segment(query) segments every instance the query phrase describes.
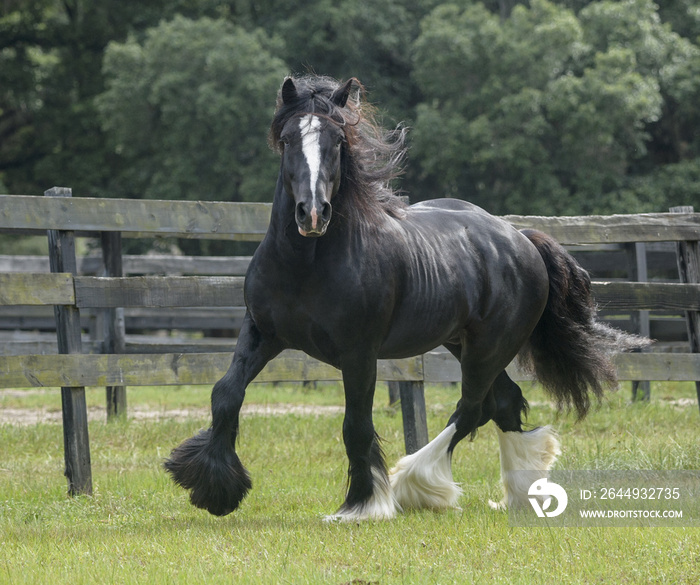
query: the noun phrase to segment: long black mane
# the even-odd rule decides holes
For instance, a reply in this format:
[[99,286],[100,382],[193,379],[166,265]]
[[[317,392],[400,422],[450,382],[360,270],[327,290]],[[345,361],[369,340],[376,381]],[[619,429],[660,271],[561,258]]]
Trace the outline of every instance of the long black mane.
[[331,96],[342,84],[328,77],[307,76],[293,79],[297,91],[293,99],[282,99],[282,92],[278,95],[276,111],[271,126],[269,137],[271,147],[280,153],[280,135],[287,122],[293,118],[311,113],[335,123],[343,130],[345,138],[341,161],[343,168],[341,183],[337,199],[334,203],[334,214],[356,221],[365,222],[375,220],[380,213],[386,213],[394,217],[402,217],[405,204],[397,195],[393,185],[394,180],[401,175],[406,151],[406,128],[400,124],[393,130],[386,130],[377,123],[374,108],[363,100],[364,89],[358,80],[353,80],[359,89],[347,102],[344,107],[340,107],[331,100]]

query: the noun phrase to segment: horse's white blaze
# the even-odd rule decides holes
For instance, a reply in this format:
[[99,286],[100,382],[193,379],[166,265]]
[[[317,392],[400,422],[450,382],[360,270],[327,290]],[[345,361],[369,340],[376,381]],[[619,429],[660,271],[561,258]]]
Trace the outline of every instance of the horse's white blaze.
[[391,485],[385,473],[374,468],[371,470],[374,480],[374,488],[372,497],[367,501],[361,504],[351,507],[347,507],[343,506],[337,513],[323,517],[325,522],[352,522],[364,520],[386,520],[395,518],[397,511],[402,511],[393,494]]
[[507,507],[529,506],[528,495],[528,490],[533,482],[547,476],[550,469],[561,452],[556,432],[549,426],[543,426],[527,432],[504,432],[497,428],[500,448],[501,476],[504,493],[503,501],[497,503],[490,501],[490,505],[496,509],[503,509]]
[[320,171],[321,159],[320,135],[319,128],[321,123],[318,117],[311,114],[309,114],[301,118],[299,126],[302,140],[302,152],[309,168],[310,182],[310,189],[312,197],[312,207],[310,212],[312,219],[312,228],[316,229],[318,214],[317,210],[316,191],[318,179]]
[[427,508],[436,509],[457,507],[457,502],[462,492],[458,484],[453,481],[451,466],[451,455],[448,449],[457,426],[453,423],[447,427],[427,445],[415,453],[403,457],[390,472],[390,479],[396,500],[403,508]]

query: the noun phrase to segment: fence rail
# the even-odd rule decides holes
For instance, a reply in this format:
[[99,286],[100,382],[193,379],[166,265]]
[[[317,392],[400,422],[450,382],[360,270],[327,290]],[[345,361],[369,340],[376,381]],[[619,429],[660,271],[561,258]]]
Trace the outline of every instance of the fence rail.
[[[121,354],[79,354],[0,356],[0,376],[3,382],[2,387],[18,388],[27,387],[90,386],[153,386],[213,384],[225,373],[231,361],[231,352],[201,353]],[[615,356],[615,362],[620,380],[684,381],[700,379],[700,354],[652,353],[633,353]],[[448,352],[434,351],[413,358],[390,360],[379,360],[377,379],[381,381],[419,381],[431,383],[457,382],[461,380],[461,371],[458,363]],[[338,381],[342,379],[340,370],[293,350],[287,350],[267,365],[255,382],[304,381]],[[508,369],[512,378],[519,381],[530,380],[530,376],[512,364]]]
[[[266,231],[270,216],[271,203],[237,203],[57,197],[58,198],[17,195],[0,195],[0,229],[41,232],[51,229],[82,232],[119,232],[129,237],[160,236],[187,238],[261,240]],[[563,244],[597,244],[631,242],[696,241],[700,230],[700,214],[688,212],[676,213],[658,213],[554,217],[509,215],[502,217],[519,229],[531,228],[546,232]]]
[[[230,364],[231,352],[219,350],[226,340],[192,342],[173,351],[173,344],[125,337],[124,320],[143,311],[165,311],[186,308],[205,320],[206,310],[242,314],[244,274],[249,258],[174,259],[170,257],[121,256],[121,237],[162,237],[261,240],[270,218],[270,204],[71,198],[69,189],[53,188],[44,197],[0,195],[0,232],[49,234],[49,259],[0,257],[0,318],[11,322],[11,312],[19,307],[29,326],[51,316],[45,311],[55,310],[58,356],[14,351],[0,355],[0,387],[62,386],[66,467],[71,492],[90,492],[91,484],[84,396],[84,386],[108,387],[108,409],[117,413],[125,407],[125,386],[146,385],[212,384],[222,376]],[[516,227],[544,230],[565,245],[589,245],[612,248],[611,244],[625,244],[624,254],[635,250],[637,281],[594,281],[594,293],[600,309],[612,314],[660,311],[683,316],[691,345],[682,353],[645,352],[618,356],[615,362],[620,380],[700,380],[700,354],[695,343],[700,312],[700,259],[697,250],[700,237],[700,214],[684,207],[681,212],[577,217],[505,216]],[[461,381],[460,365],[446,352],[436,351],[405,360],[380,360],[377,379],[400,384],[407,450],[412,451],[427,439],[422,383]],[[288,350],[269,364],[256,381],[341,380],[339,371],[297,352]],[[639,257],[640,243],[672,242],[678,251],[683,282],[646,282],[646,253]],[[102,258],[75,259],[74,237],[78,235],[100,236],[103,250]],[[104,342],[83,344],[84,316],[90,311],[104,316]],[[39,348],[44,339],[22,339],[25,348]],[[528,378],[512,364],[509,371],[516,380]]]
[[[118,277],[98,277],[74,276],[64,273],[42,274],[9,273],[0,275],[0,305],[74,305],[80,308],[137,307],[189,307],[200,306],[215,307],[242,306],[244,277],[160,276]],[[607,310],[646,310],[661,309],[684,310],[700,310],[700,284],[633,282],[614,282],[594,281],[593,289],[598,305]]]

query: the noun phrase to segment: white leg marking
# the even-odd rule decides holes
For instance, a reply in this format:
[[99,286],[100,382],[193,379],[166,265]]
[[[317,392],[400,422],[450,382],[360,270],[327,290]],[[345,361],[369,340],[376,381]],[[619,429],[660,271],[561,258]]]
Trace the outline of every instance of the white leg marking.
[[456,508],[458,499],[462,492],[460,486],[453,481],[451,466],[451,455],[447,450],[456,431],[456,424],[451,424],[446,428],[427,445],[415,453],[403,457],[390,472],[390,478],[396,500],[404,508],[428,508],[433,509]]
[[344,505],[334,514],[323,517],[325,522],[354,522],[364,520],[386,520],[394,518],[397,512],[401,510],[394,498],[390,482],[386,474],[373,468],[372,473],[374,480],[374,492],[371,498],[367,501],[356,506],[350,507]]
[[300,121],[299,127],[302,139],[302,150],[308,166],[310,175],[310,189],[312,197],[312,207],[310,212],[312,219],[312,228],[316,230],[317,216],[316,189],[320,170],[321,160],[321,153],[319,128],[321,123],[318,117],[312,114],[306,114]]
[[528,495],[528,489],[533,482],[544,477],[548,477],[549,470],[561,453],[560,446],[556,432],[549,426],[543,426],[527,432],[504,432],[497,428],[500,447],[501,477],[505,496],[501,502],[488,502],[493,509],[504,509],[508,507],[529,506]]

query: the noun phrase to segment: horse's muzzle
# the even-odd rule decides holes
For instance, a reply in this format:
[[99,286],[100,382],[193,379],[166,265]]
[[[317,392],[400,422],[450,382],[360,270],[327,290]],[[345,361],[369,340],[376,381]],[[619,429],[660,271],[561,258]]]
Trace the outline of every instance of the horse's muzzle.
[[332,208],[330,202],[324,201],[320,207],[320,211],[315,205],[310,208],[305,202],[298,202],[295,209],[295,218],[298,228],[300,234],[305,237],[317,237],[321,236],[325,233],[332,214]]

